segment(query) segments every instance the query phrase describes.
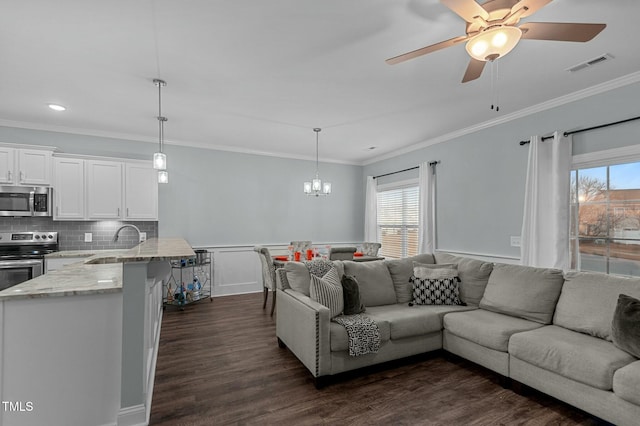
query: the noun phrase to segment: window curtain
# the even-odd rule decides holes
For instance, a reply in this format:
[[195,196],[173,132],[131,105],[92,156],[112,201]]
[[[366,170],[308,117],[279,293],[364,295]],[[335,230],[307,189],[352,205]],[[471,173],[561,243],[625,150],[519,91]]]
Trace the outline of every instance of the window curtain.
[[427,161],[419,165],[419,238],[418,253],[433,253],[435,249],[435,224],[434,220],[435,216],[435,165],[431,166]]
[[556,132],[551,139],[544,141],[538,136],[533,136],[530,141],[525,192],[524,212],[521,239],[521,263],[528,266],[557,268],[567,270],[570,262],[569,242],[570,188],[570,176],[572,148],[571,137],[564,137],[561,132]]
[[365,206],[364,235],[364,242],[378,242],[377,215],[377,184],[375,178],[372,176],[368,176],[366,182]]

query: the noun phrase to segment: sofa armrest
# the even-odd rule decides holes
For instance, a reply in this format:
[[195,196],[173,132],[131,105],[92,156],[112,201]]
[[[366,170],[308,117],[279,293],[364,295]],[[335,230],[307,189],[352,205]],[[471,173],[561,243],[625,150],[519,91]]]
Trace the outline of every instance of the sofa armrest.
[[277,301],[276,335],[298,358],[309,370],[313,376],[317,377],[330,374],[331,365],[330,356],[330,309],[312,300],[308,297],[294,290],[284,290],[278,289],[276,293]]

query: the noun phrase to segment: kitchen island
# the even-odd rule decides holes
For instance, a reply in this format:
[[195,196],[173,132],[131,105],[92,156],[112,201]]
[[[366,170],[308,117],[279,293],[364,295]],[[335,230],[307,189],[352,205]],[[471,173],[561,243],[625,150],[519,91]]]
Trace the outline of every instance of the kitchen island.
[[[131,249],[93,253],[82,261],[66,265],[60,269],[0,292],[0,399],[3,403],[0,412],[0,425],[129,425],[148,424],[162,314],[162,285],[170,273],[170,261],[194,257],[195,253],[185,240],[177,238],[161,238],[149,240]],[[85,257],[77,252],[72,257]]]

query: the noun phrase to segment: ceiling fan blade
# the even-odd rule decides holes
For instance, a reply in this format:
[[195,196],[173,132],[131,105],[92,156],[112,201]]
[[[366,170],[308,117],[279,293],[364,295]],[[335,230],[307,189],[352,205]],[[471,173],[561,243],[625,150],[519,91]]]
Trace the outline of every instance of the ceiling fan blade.
[[526,17],[531,15],[552,1],[553,0],[521,0],[512,7],[511,12],[512,14],[525,7],[528,9],[522,13],[519,17]]
[[529,22],[518,27],[523,31],[522,39],[546,40],[580,42],[586,42],[592,39],[600,33],[606,26],[606,24],[582,23],[551,23]]
[[479,4],[474,0],[440,0],[442,4],[446,6],[465,20],[465,21],[470,23],[474,21],[474,18],[479,16],[486,20],[490,19],[487,11]]
[[485,61],[482,61],[471,58],[471,59],[464,75],[462,82],[463,83],[474,80],[480,77],[482,73],[486,63]]
[[470,38],[469,36],[460,36],[428,46],[391,58],[384,61],[391,65],[395,64],[427,54],[439,50],[449,47],[466,40]]

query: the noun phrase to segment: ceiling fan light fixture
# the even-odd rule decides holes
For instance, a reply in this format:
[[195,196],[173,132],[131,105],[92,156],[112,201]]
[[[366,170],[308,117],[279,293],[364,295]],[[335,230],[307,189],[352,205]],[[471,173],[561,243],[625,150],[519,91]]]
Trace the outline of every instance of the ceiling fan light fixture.
[[477,60],[484,61],[493,60],[506,55],[515,47],[521,38],[522,32],[519,27],[509,26],[497,26],[488,28],[468,41],[466,45],[466,49],[470,56]]

